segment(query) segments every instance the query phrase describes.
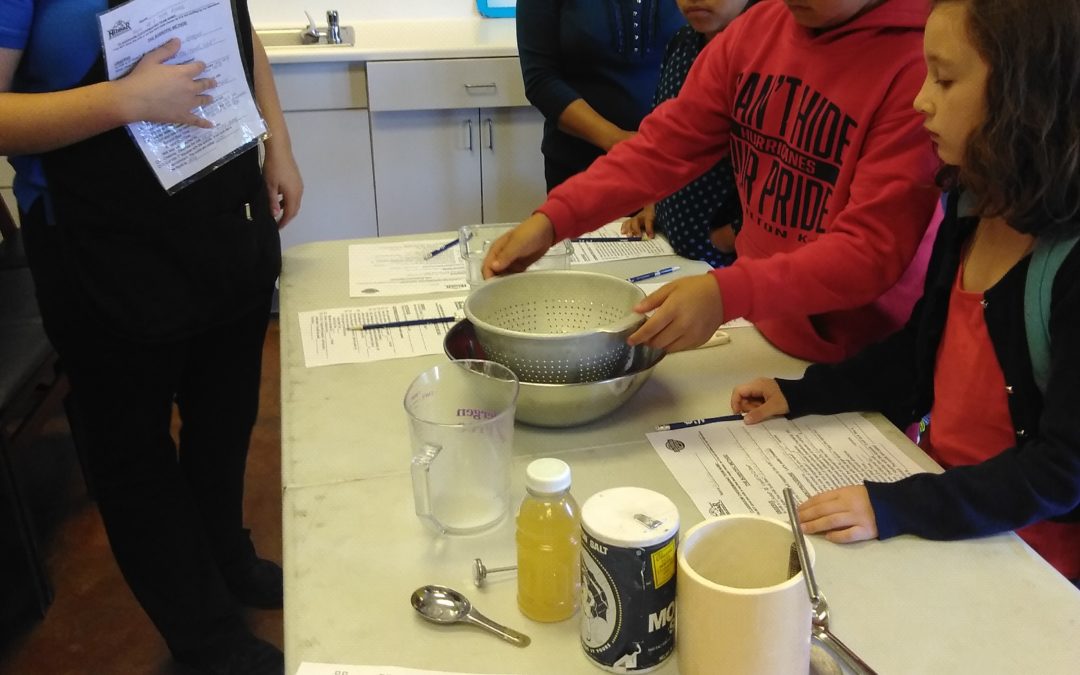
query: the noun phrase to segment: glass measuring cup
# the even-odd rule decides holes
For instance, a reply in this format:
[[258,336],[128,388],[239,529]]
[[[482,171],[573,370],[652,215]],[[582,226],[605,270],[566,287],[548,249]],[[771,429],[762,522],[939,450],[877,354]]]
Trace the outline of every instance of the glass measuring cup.
[[411,470],[415,509],[422,521],[436,532],[450,534],[471,534],[493,527],[508,513],[514,414],[519,385],[517,378],[511,370],[495,362],[469,359],[452,361],[432,367],[416,377],[406,392],[404,406],[408,416],[412,450]]

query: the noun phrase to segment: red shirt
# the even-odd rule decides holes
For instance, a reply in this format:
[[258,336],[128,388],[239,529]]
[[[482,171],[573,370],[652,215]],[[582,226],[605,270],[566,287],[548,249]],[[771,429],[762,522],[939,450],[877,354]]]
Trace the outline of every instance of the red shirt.
[[[1015,432],[1009,410],[1006,383],[986,326],[982,304],[983,293],[965,291],[962,287],[963,266],[960,266],[950,297],[948,314],[935,365],[934,382],[934,403],[931,414],[929,455],[946,469],[980,463],[1015,445]],[[1017,530],[1017,534],[1067,578],[1080,578],[1080,523],[1062,523],[1042,521]]]
[[663,103],[642,122],[639,133],[596,160],[589,169],[555,188],[539,211],[551,218],[558,239],[573,237],[678,190],[728,155],[733,162],[744,220],[736,242],[738,259],[732,266],[712,271],[722,296],[724,319],[746,316],[781,351],[815,362],[837,362],[902,327],[921,293],[933,235],[924,236],[931,222],[936,229],[939,192],[933,181],[940,164],[912,102],[926,76],[921,40],[929,8],[927,0],[888,0],[838,28],[820,33],[799,25],[784,2],[759,2],[708,43],[696,60],[678,96]]

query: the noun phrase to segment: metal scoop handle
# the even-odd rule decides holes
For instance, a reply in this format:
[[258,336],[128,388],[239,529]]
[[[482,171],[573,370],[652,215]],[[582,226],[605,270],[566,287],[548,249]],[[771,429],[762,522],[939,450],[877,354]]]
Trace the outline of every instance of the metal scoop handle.
[[785,487],[783,493],[787,508],[789,523],[793,532],[797,553],[812,605],[820,600],[820,594],[809,558],[804,535],[798,522],[796,505],[794,499],[793,491],[789,487]]
[[529,645],[531,640],[528,636],[493,621],[475,609],[470,607],[469,611],[462,617],[461,621],[475,625],[491,632],[508,642],[520,647],[525,647]]
[[826,628],[816,625],[813,630],[813,636],[842,659],[855,675],[877,675],[876,671],[867,664],[844,643]]
[[827,628],[827,607],[817,585],[810,562],[804,535],[799,526],[793,492],[790,487],[785,487],[783,493],[787,508],[790,526],[794,534],[794,542],[800,564],[804,575],[813,613],[812,626],[812,635],[841,658],[856,675],[877,675],[875,671]]

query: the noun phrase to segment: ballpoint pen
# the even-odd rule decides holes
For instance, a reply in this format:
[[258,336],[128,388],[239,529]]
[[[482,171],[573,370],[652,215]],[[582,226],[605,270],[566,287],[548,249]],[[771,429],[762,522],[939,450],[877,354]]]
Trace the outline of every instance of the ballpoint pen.
[[629,278],[628,281],[635,283],[657,277],[672,273],[679,270],[680,266],[672,266],[670,267],[666,267],[655,271],[634,276]]
[[424,255],[424,259],[426,260],[436,256],[448,250],[458,243],[460,239],[456,239],[449,241]]
[[693,427],[719,422],[741,420],[744,415],[738,414],[689,420],[658,425],[655,428],[656,431],[664,431],[675,430]]
[[449,316],[407,320],[379,323],[370,323],[349,327],[349,330],[355,331],[381,329],[384,328],[396,328],[454,322],[459,320],[459,317]]
[[592,237],[586,236],[571,239],[574,242],[590,243],[613,242],[639,242],[644,239],[640,236],[600,236]]

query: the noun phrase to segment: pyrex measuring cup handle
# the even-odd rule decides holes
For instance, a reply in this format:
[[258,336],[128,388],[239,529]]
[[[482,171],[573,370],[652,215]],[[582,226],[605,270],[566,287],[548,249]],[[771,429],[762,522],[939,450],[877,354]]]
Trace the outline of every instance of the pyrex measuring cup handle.
[[411,464],[411,475],[413,488],[415,513],[423,520],[440,532],[445,532],[446,528],[434,516],[431,505],[431,498],[429,481],[431,465],[442,450],[442,446],[425,443],[421,454],[413,457]]

